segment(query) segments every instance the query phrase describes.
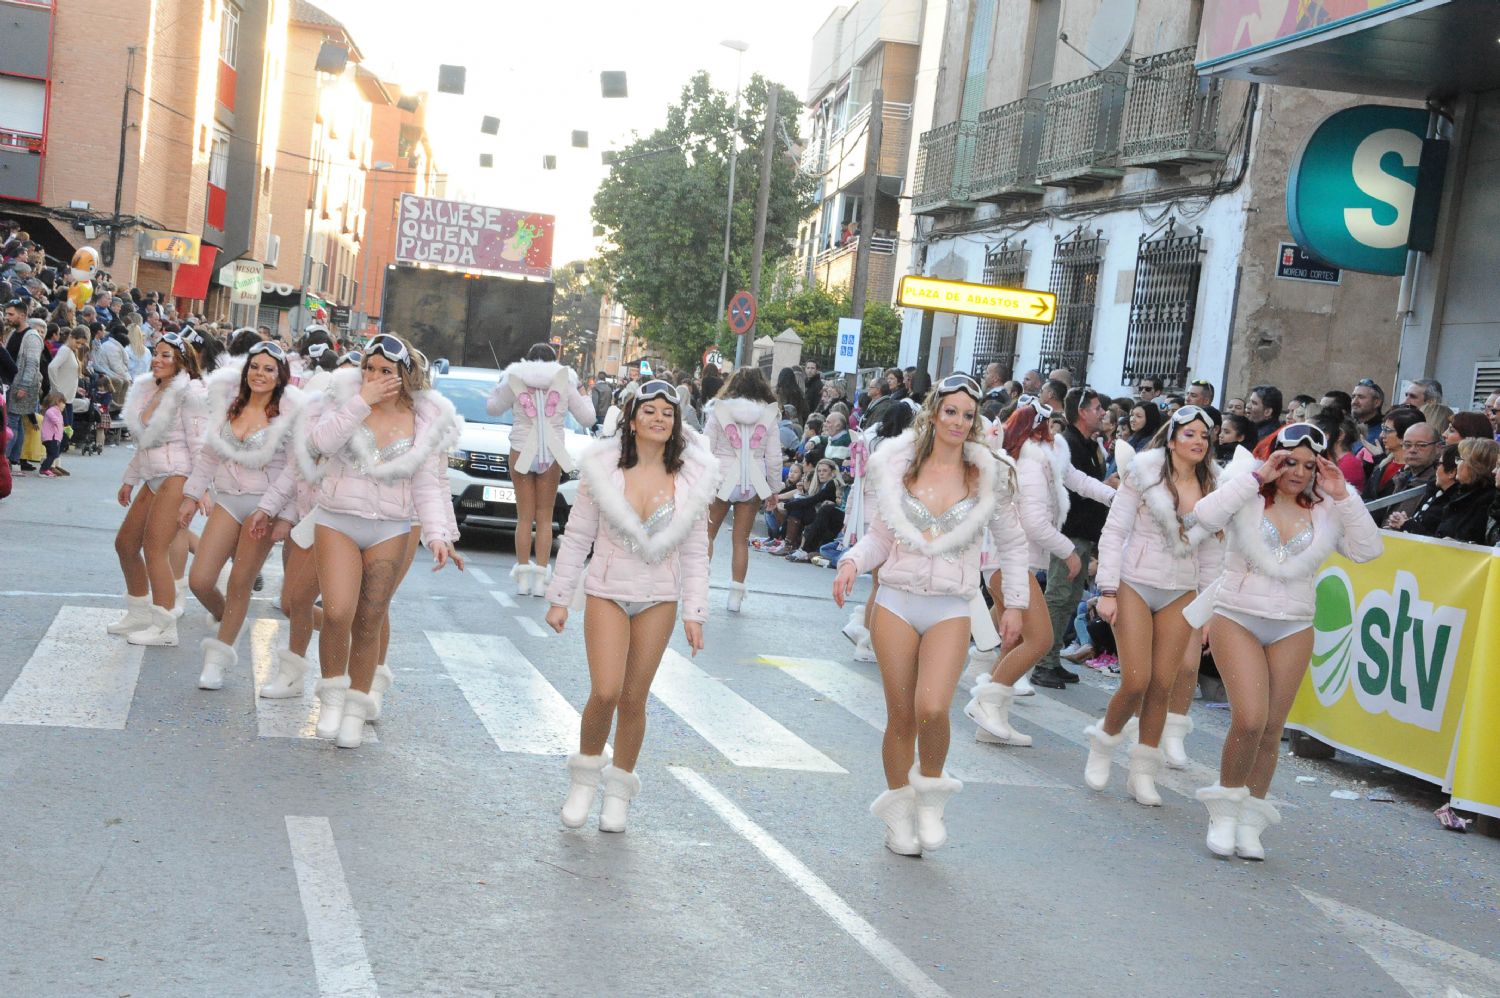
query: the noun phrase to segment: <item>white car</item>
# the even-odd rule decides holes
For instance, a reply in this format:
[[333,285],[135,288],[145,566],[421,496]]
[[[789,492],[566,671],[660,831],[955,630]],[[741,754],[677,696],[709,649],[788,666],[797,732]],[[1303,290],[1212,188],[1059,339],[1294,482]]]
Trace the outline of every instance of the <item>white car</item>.
[[[448,473],[455,516],[461,528],[477,527],[513,530],[517,523],[516,497],[508,466],[513,411],[498,417],[487,414],[486,401],[499,381],[499,372],[492,368],[452,367],[434,377],[433,388],[451,401],[465,422],[463,432],[448,458]],[[578,486],[576,473],[563,476],[553,510],[554,525],[559,531],[565,526]],[[565,443],[576,467],[592,439],[570,414],[566,417]]]

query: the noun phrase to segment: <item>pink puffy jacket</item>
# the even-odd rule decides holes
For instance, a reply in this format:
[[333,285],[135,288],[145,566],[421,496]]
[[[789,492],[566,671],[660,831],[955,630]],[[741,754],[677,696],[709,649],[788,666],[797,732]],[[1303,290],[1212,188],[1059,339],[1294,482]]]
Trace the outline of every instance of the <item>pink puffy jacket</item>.
[[487,401],[486,409],[490,415],[499,416],[514,407],[516,411],[509,441],[510,448],[517,456],[513,472],[528,473],[545,445],[545,458],[554,461],[566,472],[573,472],[575,463],[565,447],[565,416],[571,412],[582,426],[591,428],[596,418],[592,403],[578,391],[578,378],[572,370],[556,362],[523,360],[511,364],[501,374],[499,382]]
[[[316,485],[321,476],[321,466],[304,470],[302,461],[293,459],[286,462],[279,473],[263,494],[258,509],[271,518],[282,519],[295,525],[312,512],[316,505]],[[309,469],[314,477],[310,480],[305,476]]]
[[462,423],[451,402],[433,390],[421,391],[414,398],[415,420],[414,441],[411,449],[387,462],[376,464],[374,446],[361,430],[372,409],[359,394],[364,372],[354,368],[334,374],[324,398],[317,404],[304,406],[296,436],[299,458],[306,465],[321,461],[316,503],[328,511],[384,520],[420,520],[424,544],[458,540],[446,470],[448,453],[460,435]]
[[[641,519],[624,495],[624,473],[619,467],[621,445],[617,438],[592,444],[581,463],[581,484],[564,533],[546,598],[554,605],[569,606],[582,575],[585,593],[593,597],[626,601],[680,602],[683,620],[702,622],[708,618],[708,555],[707,514],[718,480],[718,465],[702,436],[684,427],[688,445],[683,455],[684,465],[675,478],[673,515],[666,525],[648,537],[643,532]],[[584,562],[592,545],[593,554],[584,577]]]
[[1315,579],[1326,560],[1335,550],[1356,563],[1368,562],[1382,555],[1384,540],[1357,493],[1351,490],[1345,499],[1336,501],[1319,492],[1321,500],[1310,511],[1313,537],[1309,547],[1279,561],[1263,533],[1264,501],[1259,492],[1260,485],[1250,473],[1222,477],[1219,487],[1195,506],[1200,526],[1209,531],[1226,530],[1227,548],[1219,581],[1214,584],[1214,606],[1276,620],[1312,620],[1315,608]]
[[1178,519],[1176,505],[1161,476],[1168,451],[1158,448],[1138,453],[1126,471],[1104,527],[1099,542],[1097,581],[1101,589],[1116,589],[1121,581],[1167,590],[1201,590],[1218,577],[1223,562],[1223,546],[1214,532],[1207,530],[1190,513],[1184,538]]
[[217,370],[205,380],[207,407],[204,436],[192,473],[184,488],[184,495],[195,500],[201,499],[211,486],[215,493],[234,495],[264,495],[285,469],[290,448],[288,437],[305,399],[300,390],[290,384],[285,387],[280,398],[278,414],[265,429],[265,435],[256,446],[248,447],[234,439],[228,411],[238,394],[241,376],[240,366]]
[[1071,506],[1070,491],[1109,506],[1114,499],[1115,490],[1074,467],[1066,442],[1059,437],[1048,443],[1025,441],[1016,464],[1019,483],[1019,518],[1028,540],[1028,567],[1036,572],[1049,570],[1051,556],[1064,560],[1075,552],[1075,546],[1060,530],[1068,515]]
[[[201,445],[205,402],[202,382],[192,378],[185,372],[180,372],[166,385],[159,385],[148,371],[133,382],[122,415],[136,446],[136,451],[124,473],[124,484],[132,486],[155,478],[191,475],[196,454]],[[142,417],[148,408],[152,409],[148,420]]]
[[704,433],[720,468],[719,499],[728,500],[737,488],[751,489],[760,500],[769,497],[781,485],[782,455],[779,439],[779,424],[777,406],[737,397],[716,399],[709,408]]
[[930,539],[911,522],[904,508],[905,475],[915,452],[915,431],[909,430],[884,444],[870,461],[867,471],[875,501],[874,515],[868,518],[867,533],[845,555],[861,574],[878,567],[880,585],[920,595],[951,595],[971,599],[979,592],[981,555],[986,529],[990,536],[994,561],[1000,567],[1005,607],[1024,609],[1029,601],[1026,541],[1016,511],[1014,469],[1008,459],[1001,460],[983,443],[972,442],[965,444],[964,461],[978,469],[977,503],[951,531]]

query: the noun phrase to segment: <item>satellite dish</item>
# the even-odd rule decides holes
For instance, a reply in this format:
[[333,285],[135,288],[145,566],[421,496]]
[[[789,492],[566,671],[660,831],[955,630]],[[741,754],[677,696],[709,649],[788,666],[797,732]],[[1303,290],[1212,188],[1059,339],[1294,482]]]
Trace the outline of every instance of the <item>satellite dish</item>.
[[1082,54],[1100,70],[1113,65],[1123,55],[1132,37],[1137,8],[1137,0],[1101,0],[1099,8],[1090,26]]

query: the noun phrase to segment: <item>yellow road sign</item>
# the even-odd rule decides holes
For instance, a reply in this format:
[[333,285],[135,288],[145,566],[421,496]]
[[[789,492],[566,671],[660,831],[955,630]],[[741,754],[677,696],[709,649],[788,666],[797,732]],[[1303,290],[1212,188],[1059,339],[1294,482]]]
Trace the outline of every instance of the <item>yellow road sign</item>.
[[1056,296],[1049,292],[1015,288],[1009,288],[907,275],[901,279],[898,294],[898,304],[902,306],[972,315],[1000,320],[1042,324],[1050,324],[1055,316]]

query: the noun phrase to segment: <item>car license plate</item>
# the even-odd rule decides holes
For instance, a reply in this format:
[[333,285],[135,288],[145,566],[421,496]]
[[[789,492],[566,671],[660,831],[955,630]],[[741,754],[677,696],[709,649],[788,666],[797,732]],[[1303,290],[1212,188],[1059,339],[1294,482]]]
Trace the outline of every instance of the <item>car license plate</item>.
[[484,486],[483,491],[484,502],[512,504],[516,504],[516,494],[513,488],[494,486]]

